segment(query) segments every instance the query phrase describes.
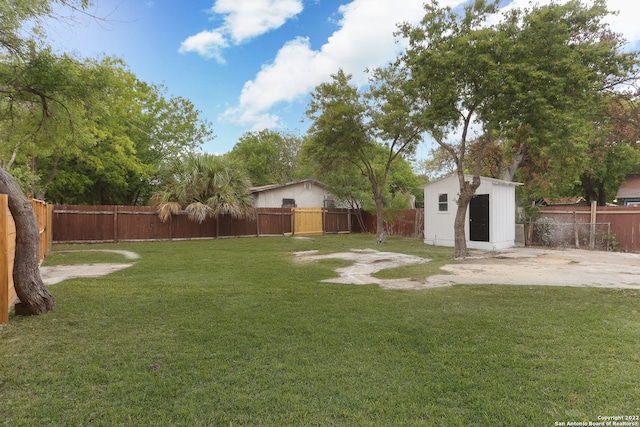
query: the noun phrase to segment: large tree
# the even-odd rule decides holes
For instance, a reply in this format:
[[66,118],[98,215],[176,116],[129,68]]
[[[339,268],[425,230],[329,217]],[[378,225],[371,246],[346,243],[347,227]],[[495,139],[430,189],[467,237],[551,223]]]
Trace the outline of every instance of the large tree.
[[[309,130],[310,145],[309,154],[326,169],[346,163],[357,169],[368,181],[377,217],[376,232],[379,243],[385,240],[384,221],[385,194],[392,165],[396,159],[413,156],[416,145],[421,141],[421,133],[412,111],[411,98],[405,96],[402,90],[402,84],[407,79],[402,69],[391,65],[387,68],[374,70],[367,90],[362,92],[350,82],[351,76],[346,74],[341,70],[331,77],[331,82],[322,84],[316,87],[307,110],[307,116],[313,121]],[[382,161],[378,161],[381,148],[384,153]]]
[[[0,116],[9,118],[12,111],[26,111],[32,114],[39,126],[31,130],[35,135],[42,126],[49,125],[57,119],[56,123],[69,122],[69,115],[65,115],[65,106],[61,99],[67,99],[61,92],[77,88],[60,86],[60,82],[55,81],[55,77],[64,77],[64,74],[56,74],[64,69],[56,65],[53,69],[49,69],[50,62],[40,60],[49,53],[38,49],[39,42],[30,38],[27,34],[36,34],[41,17],[52,14],[52,4],[59,3],[79,8],[86,7],[88,2],[84,0],[73,1],[37,0],[10,0],[0,3],[0,91],[3,95]],[[13,276],[16,292],[26,310],[34,314],[43,314],[54,308],[55,301],[42,282],[38,265],[39,231],[33,210],[17,182],[4,167],[0,167],[0,192],[8,194],[9,206],[16,228],[16,243]],[[12,135],[5,122],[2,126],[2,133]]]
[[[592,6],[585,6],[578,1],[513,11],[491,26],[487,18],[498,12],[497,4],[479,0],[464,8],[464,13],[459,15],[450,8],[440,8],[436,2],[425,5],[426,14],[419,25],[401,25],[401,34],[410,42],[406,53],[400,60],[410,71],[409,95],[420,98],[424,127],[455,163],[460,190],[455,222],[455,257],[466,257],[465,218],[469,202],[479,185],[484,149],[497,138],[510,144],[504,148],[513,155],[506,179],[511,180],[525,156],[535,151],[558,172],[571,172],[570,178],[577,179],[591,130],[589,124],[593,103],[602,91],[626,80],[635,65],[634,54],[619,53],[620,40],[607,32],[603,19],[608,13],[604,1],[596,0]],[[473,158],[469,160],[471,140],[475,141]],[[465,172],[471,172],[473,179],[465,180]],[[565,186],[572,182],[565,179]]]
[[298,154],[302,145],[302,138],[291,133],[268,130],[257,132],[249,132],[243,135],[230,152],[229,156],[244,165],[249,174],[252,184],[258,186],[290,182],[298,178]]
[[500,92],[501,85],[492,50],[497,40],[497,31],[493,28],[484,26],[485,15],[496,11],[496,6],[479,1],[465,8],[465,15],[460,17],[449,8],[441,8],[435,3],[425,5],[426,14],[418,26],[405,25],[401,27],[403,35],[409,39],[409,47],[401,61],[410,71],[410,79],[405,88],[410,96],[423,100],[418,105],[421,109],[423,127],[446,152],[455,165],[459,186],[455,224],[455,257],[464,257],[467,253],[465,230],[465,218],[469,203],[480,183],[480,162],[476,162],[471,181],[465,178],[465,164],[468,153],[468,146],[475,124],[481,129],[483,113],[487,112],[489,101]]
[[522,62],[518,66],[519,73],[509,80],[508,88],[511,93],[526,90],[543,95],[521,104],[514,95],[504,96],[505,101],[516,107],[506,111],[514,117],[509,124],[501,128],[511,142],[511,162],[504,175],[509,180],[514,176],[520,164],[529,158],[540,159],[552,166],[556,166],[554,180],[563,181],[566,189],[577,181],[588,160],[584,155],[588,150],[588,146],[602,127],[601,120],[611,96],[620,97],[628,86],[635,84],[637,77],[638,53],[625,49],[626,42],[621,35],[613,33],[606,22],[609,11],[604,0],[595,0],[590,6],[574,0],[563,5],[553,4],[548,6],[514,11],[506,18],[500,29],[511,33],[515,42],[509,47],[508,54]]
[[104,58],[99,61],[87,61],[87,66],[107,82],[107,89],[95,94],[86,109],[87,117],[85,125],[90,127],[86,138],[90,142],[84,149],[70,152],[59,152],[54,156],[39,156],[38,169],[42,191],[46,190],[48,200],[60,203],[85,204],[121,204],[134,205],[146,202],[157,189],[157,184],[160,180],[159,173],[167,159],[175,158],[194,150],[212,135],[209,123],[199,119],[199,112],[190,101],[180,97],[167,97],[165,88],[141,82],[119,59]]
[[599,206],[604,206],[613,200],[620,185],[628,174],[640,169],[640,112],[636,96],[625,96],[621,94],[607,97],[604,112],[596,123],[594,136],[590,139],[586,153],[587,159],[586,165],[580,176],[580,185],[576,186],[576,193],[584,196],[587,201],[596,201]]

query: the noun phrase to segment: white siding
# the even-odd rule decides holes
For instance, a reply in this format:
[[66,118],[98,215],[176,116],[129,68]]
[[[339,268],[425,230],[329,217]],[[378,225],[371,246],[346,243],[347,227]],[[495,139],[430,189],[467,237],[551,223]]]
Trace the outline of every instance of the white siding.
[[492,235],[490,239],[492,244],[498,248],[513,247],[515,240],[515,213],[516,209],[515,202],[515,186],[493,184],[493,195],[490,208],[492,212],[500,213],[491,216],[491,225]]
[[[458,186],[456,176],[437,181],[424,187],[425,223],[424,242],[431,245],[448,246],[454,246],[454,231],[453,226],[457,208]],[[447,193],[448,203],[448,209],[445,213],[439,210],[439,195]]]
[[[465,221],[465,234],[468,247],[472,249],[482,249],[486,250],[503,249],[515,246],[515,186],[520,184],[482,177],[481,183],[475,194],[489,194],[489,242],[478,242],[469,240],[469,213],[468,209]],[[456,213],[459,190],[457,175],[451,175],[447,177],[424,186],[425,213],[424,242],[428,244],[453,247],[455,243],[454,222]],[[438,207],[438,194],[448,194],[449,206],[448,212],[439,212]],[[466,179],[472,179],[469,175]]]
[[301,182],[254,193],[255,197],[255,206],[261,208],[281,208],[283,199],[294,199],[297,207],[306,208],[316,208],[323,207],[325,198],[328,194],[324,188],[312,182]]

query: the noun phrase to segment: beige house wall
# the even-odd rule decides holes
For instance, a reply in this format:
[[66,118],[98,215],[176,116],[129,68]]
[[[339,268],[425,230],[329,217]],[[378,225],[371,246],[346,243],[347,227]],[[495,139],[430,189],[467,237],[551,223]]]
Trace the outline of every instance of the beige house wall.
[[324,207],[325,200],[331,196],[326,189],[314,181],[304,181],[295,183],[283,185],[278,187],[254,192],[255,207],[260,208],[278,208],[282,207],[283,199],[293,199],[297,208],[319,208]]

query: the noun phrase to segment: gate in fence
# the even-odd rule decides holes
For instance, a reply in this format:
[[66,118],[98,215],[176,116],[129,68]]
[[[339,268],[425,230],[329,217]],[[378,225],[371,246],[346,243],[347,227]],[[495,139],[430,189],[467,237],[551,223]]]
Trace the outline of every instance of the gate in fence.
[[292,208],[293,218],[293,229],[294,235],[300,235],[323,234],[323,218],[324,208]]

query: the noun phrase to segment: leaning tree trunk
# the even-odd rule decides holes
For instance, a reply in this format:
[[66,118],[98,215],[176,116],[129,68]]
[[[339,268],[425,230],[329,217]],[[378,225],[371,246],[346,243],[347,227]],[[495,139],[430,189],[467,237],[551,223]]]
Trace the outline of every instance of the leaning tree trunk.
[[465,196],[463,191],[461,191],[458,201],[458,205],[454,222],[454,258],[465,258],[468,254],[468,250],[466,242],[465,227],[466,214],[471,197]]
[[13,280],[16,293],[22,304],[22,308],[34,315],[43,314],[53,309],[55,305],[55,300],[43,283],[39,268],[39,229],[32,206],[20,188],[16,180],[4,169],[0,168],[0,193],[8,194],[8,205],[14,221],[16,230],[15,259],[14,257]]
[[502,179],[506,181],[512,182],[514,178],[517,171],[524,162],[527,152],[527,147],[526,143],[522,142],[519,146],[516,154],[509,165],[503,170],[502,175]]
[[457,203],[457,209],[454,224],[454,258],[465,258],[468,254],[468,250],[466,240],[465,227],[466,215],[470,201],[474,195],[475,191],[480,186],[480,180],[479,176],[475,175],[472,182],[464,181],[464,174],[459,174],[460,191]]

